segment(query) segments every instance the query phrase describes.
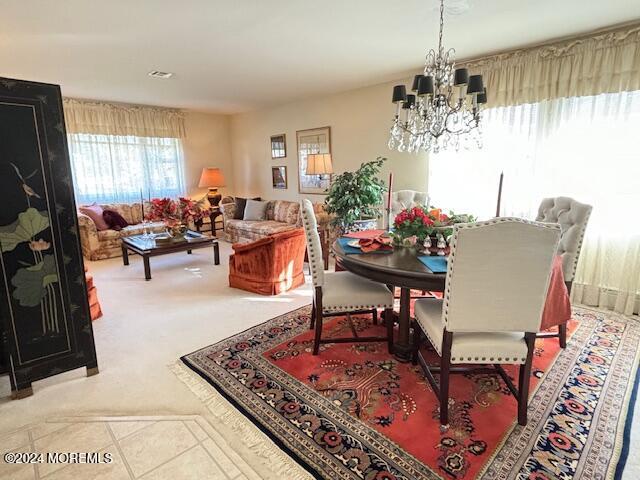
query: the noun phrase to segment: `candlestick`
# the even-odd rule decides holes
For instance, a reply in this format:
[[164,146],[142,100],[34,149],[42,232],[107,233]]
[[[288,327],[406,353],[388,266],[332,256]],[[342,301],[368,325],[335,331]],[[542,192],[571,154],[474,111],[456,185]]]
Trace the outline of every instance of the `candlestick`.
[[391,221],[390,217],[391,211],[392,191],[393,187],[393,173],[391,172],[390,171],[389,178],[388,197],[386,213],[387,213],[387,231],[389,231],[391,227]]
[[497,200],[496,211],[496,217],[499,217],[500,215],[501,204],[501,200],[503,184],[504,173],[502,172],[501,172],[499,180],[498,196]]
[[144,212],[144,205],[142,189],[140,189],[141,208],[142,212],[142,219],[144,222],[145,217]]

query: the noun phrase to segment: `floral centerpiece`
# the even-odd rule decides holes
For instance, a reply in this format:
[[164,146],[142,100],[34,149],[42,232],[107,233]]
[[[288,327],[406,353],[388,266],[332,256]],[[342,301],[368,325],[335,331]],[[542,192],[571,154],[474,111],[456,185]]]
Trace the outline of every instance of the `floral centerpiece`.
[[464,214],[457,214],[450,210],[448,215],[439,208],[433,208],[429,209],[422,206],[416,206],[412,208],[402,210],[395,218],[391,234],[396,245],[409,246],[416,246],[418,249],[429,248],[429,246],[435,246],[448,238],[453,232],[453,225],[460,223],[472,222],[476,220],[472,215]]
[[204,205],[204,200],[199,201],[195,201],[185,197],[179,197],[177,201],[169,198],[155,198],[151,200],[151,207],[144,219],[154,221],[162,221],[176,234],[183,233],[187,230],[187,226],[189,222],[197,223],[210,214],[210,208]]

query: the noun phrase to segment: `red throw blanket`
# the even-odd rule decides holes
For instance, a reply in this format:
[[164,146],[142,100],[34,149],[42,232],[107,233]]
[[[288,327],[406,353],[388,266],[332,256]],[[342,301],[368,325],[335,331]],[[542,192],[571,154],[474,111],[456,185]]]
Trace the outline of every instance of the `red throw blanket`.
[[544,309],[542,319],[540,330],[545,330],[551,327],[566,323],[571,317],[571,306],[569,297],[564,280],[562,268],[562,259],[559,255],[555,257],[552,269],[551,277]]

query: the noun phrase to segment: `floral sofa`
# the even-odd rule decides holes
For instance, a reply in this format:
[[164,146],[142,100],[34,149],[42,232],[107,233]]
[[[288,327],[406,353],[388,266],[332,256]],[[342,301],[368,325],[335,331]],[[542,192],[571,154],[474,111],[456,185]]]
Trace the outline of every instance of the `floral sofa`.
[[[110,229],[98,231],[94,222],[89,216],[83,214],[77,211],[82,251],[84,257],[92,261],[121,256],[121,238],[129,236],[143,233],[142,216],[141,203],[133,203],[131,204],[105,204],[99,205],[105,210],[113,210],[119,213],[130,225],[124,228],[120,231]],[[150,223],[151,230],[155,232],[162,232],[166,228],[163,222]],[[146,203],[145,205],[145,213],[150,208]]]
[[[295,229],[302,226],[299,202],[279,200],[269,201],[266,210],[265,220],[248,220],[234,219],[235,209],[235,201],[233,197],[224,197],[219,204],[224,220],[224,239],[232,243],[246,243],[261,239],[273,234]],[[330,217],[324,210],[323,204],[314,204],[314,208],[318,222],[319,230],[328,232]]]

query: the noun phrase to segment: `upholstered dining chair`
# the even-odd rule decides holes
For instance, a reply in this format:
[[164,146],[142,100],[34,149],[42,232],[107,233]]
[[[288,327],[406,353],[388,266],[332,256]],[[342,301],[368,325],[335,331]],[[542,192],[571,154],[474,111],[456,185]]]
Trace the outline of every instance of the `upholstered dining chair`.
[[390,210],[388,221],[388,225],[392,226],[396,216],[405,208],[411,208],[417,205],[420,205],[428,207],[429,201],[429,197],[427,193],[410,190],[400,190],[392,192]]
[[[448,423],[449,374],[472,371],[498,373],[518,402],[518,423],[526,426],[529,384],[535,338],[540,326],[552,265],[560,236],[560,225],[504,217],[477,223],[458,224],[454,229],[443,300],[431,299],[417,300],[415,304],[414,343],[414,364],[419,362],[440,403],[440,423],[445,427]],[[422,331],[441,358],[439,367],[429,367],[419,349]],[[518,389],[503,368],[504,364],[520,364]],[[494,365],[490,367],[471,369],[451,366],[453,364]],[[434,381],[433,372],[439,372],[439,385]]]
[[[387,342],[390,354],[393,348],[393,320],[392,316],[393,302],[392,292],[384,285],[369,280],[346,271],[330,272],[324,270],[322,248],[312,203],[305,198],[301,203],[302,219],[306,235],[309,262],[314,290],[310,328],[315,330],[313,354],[318,355],[320,344],[325,343],[368,342]],[[387,335],[382,337],[359,337],[351,318],[351,314],[372,313],[373,324],[377,324],[377,312],[379,308],[384,309],[384,317],[387,328]],[[345,338],[322,338],[323,319],[330,316],[346,315],[352,332],[354,336]]]
[[[568,293],[570,294],[579,258],[585,232],[592,209],[591,205],[581,203],[568,197],[543,198],[535,221],[561,224],[561,236],[557,253],[562,259],[562,270]],[[538,337],[559,337],[560,346],[566,349],[566,322],[558,325],[558,333],[545,332],[539,333]]]
[[[422,192],[411,190],[400,190],[392,192],[389,218],[387,219],[389,228],[393,226],[395,218],[402,210],[412,208],[418,205],[429,207],[429,196],[426,192]],[[428,292],[423,291],[421,296],[411,296],[411,298],[420,298]]]

